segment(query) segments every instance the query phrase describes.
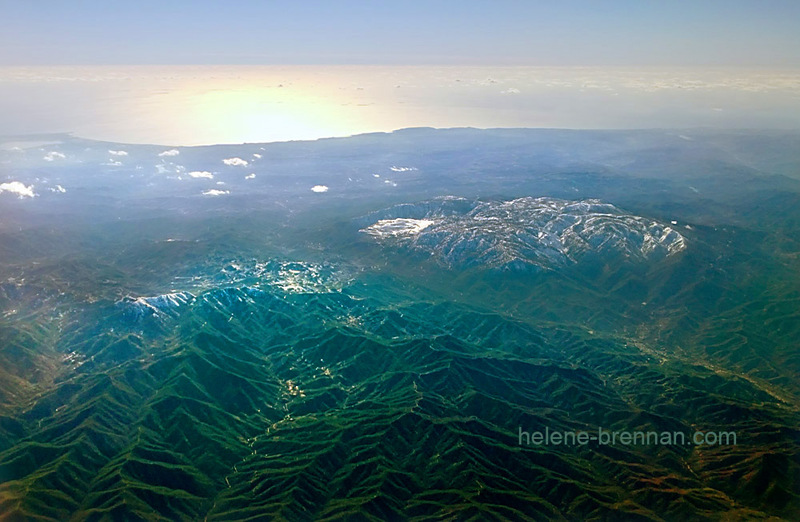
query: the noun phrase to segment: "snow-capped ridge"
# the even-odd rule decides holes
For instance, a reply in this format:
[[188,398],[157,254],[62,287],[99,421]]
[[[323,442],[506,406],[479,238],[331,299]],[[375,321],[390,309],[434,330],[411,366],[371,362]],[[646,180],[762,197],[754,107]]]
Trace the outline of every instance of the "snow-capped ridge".
[[453,197],[446,197],[412,204],[402,204],[377,212],[358,220],[359,224],[369,222],[360,230],[382,244],[392,244],[430,253],[447,266],[483,266],[491,268],[528,266],[548,269],[580,262],[590,257],[600,257],[609,260],[622,258],[635,262],[652,261],[676,254],[686,248],[686,240],[676,229],[655,220],[626,213],[612,204],[595,199],[573,201],[547,197],[526,197],[503,201],[479,201]]

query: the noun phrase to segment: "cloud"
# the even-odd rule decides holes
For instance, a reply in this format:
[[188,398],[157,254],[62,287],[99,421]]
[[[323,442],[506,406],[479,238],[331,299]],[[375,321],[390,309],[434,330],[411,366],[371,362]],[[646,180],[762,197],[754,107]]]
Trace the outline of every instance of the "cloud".
[[193,178],[200,178],[213,179],[214,175],[210,172],[206,171],[193,171],[188,173],[189,176]]
[[109,166],[121,166],[123,165],[121,162],[113,160],[109,160],[108,162],[102,164],[102,165]]
[[246,180],[253,179],[256,177],[255,173],[252,173],[246,176],[245,177]]
[[510,88],[500,92],[502,93],[500,94],[519,94],[520,92],[520,90],[516,88]]
[[64,159],[66,156],[62,153],[55,151],[51,151],[46,154],[43,158],[46,161],[51,162],[57,159]]
[[179,165],[172,163],[162,163],[160,164],[156,164],[155,167],[158,174],[180,174],[185,172],[185,166]]
[[311,188],[312,192],[319,193],[323,193],[328,191],[330,187],[323,185],[316,185]]
[[232,166],[246,166],[249,164],[247,161],[237,157],[232,157],[234,158],[230,158],[224,159],[222,160],[225,165]]
[[9,182],[0,184],[0,193],[7,192],[17,194],[20,199],[27,197],[31,198],[37,196],[33,191],[33,185],[25,186],[22,182],[16,181]]
[[123,150],[108,150],[108,153],[113,156],[128,156],[128,152]]
[[418,169],[415,167],[405,167],[391,166],[390,169],[391,170],[395,172],[402,172],[415,171]]
[[226,190],[211,189],[211,190],[204,191],[202,194],[206,196],[215,196],[226,195],[230,193],[230,191]]
[[171,150],[166,150],[158,154],[159,157],[167,157],[178,156],[180,153],[180,151],[176,149],[169,149]]
[[257,153],[254,153],[253,156],[254,159],[261,159],[262,157],[262,155]]
[[51,187],[47,189],[51,191],[51,192],[60,193],[65,193],[66,191],[66,189],[62,186],[57,184],[55,188]]

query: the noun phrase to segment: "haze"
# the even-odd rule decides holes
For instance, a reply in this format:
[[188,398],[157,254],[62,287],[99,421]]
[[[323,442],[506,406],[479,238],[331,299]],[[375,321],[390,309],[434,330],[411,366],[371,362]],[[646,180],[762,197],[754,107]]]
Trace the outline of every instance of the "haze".
[[596,68],[421,66],[95,66],[87,67],[13,67],[0,69],[0,135],[12,135],[69,132],[82,137],[118,142],[184,145],[301,140],[423,126],[437,127],[656,128],[714,127],[719,128],[796,128],[800,117],[800,74],[790,71],[682,68]]
[[154,2],[114,3],[7,2],[2,7],[4,26],[0,36],[0,135],[70,132],[82,137],[122,142],[185,145],[298,140],[418,127],[684,128],[689,127],[795,129],[800,118],[800,41],[796,29],[800,5],[792,1],[741,2],[591,2],[583,0],[546,4],[542,2],[455,2],[384,4],[309,2],[291,6],[267,2],[242,2],[232,6],[210,1],[192,3],[192,8],[166,7]]

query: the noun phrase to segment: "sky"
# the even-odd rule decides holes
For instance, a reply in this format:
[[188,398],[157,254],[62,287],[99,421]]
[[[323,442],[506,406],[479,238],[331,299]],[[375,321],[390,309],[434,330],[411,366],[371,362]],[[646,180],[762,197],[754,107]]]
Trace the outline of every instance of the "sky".
[[800,68],[800,0],[603,0],[381,1],[238,1],[194,0],[190,1],[0,0],[0,65],[121,65],[134,64],[323,65],[346,64],[402,65],[655,66],[736,66],[777,68]]
[[800,0],[448,0],[362,1],[73,0],[0,0],[0,137],[68,132],[82,137],[126,143],[191,145],[312,139],[415,127],[692,128],[696,127],[800,129]]

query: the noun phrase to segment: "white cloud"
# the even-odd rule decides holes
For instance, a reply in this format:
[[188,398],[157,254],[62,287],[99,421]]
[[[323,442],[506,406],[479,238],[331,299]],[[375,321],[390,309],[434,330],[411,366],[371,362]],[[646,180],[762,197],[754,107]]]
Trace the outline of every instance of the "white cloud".
[[108,154],[115,156],[128,156],[128,152],[123,150],[108,150]]
[[178,156],[180,153],[180,151],[176,149],[169,149],[171,150],[166,150],[158,154],[159,157],[165,157]]
[[158,174],[180,174],[185,172],[185,166],[179,165],[172,163],[162,163],[160,164],[156,164],[155,167]]
[[188,173],[189,176],[193,178],[200,178],[213,179],[214,175],[210,172],[206,171],[193,171]]
[[113,160],[109,160],[107,163],[103,163],[103,165],[110,166],[122,166],[122,163],[118,161]]
[[225,165],[232,166],[246,166],[249,164],[247,161],[237,157],[232,157],[234,158],[230,158],[224,159],[222,160]]
[[254,159],[261,159],[262,157],[262,155],[257,153],[254,153],[253,156]]
[[62,186],[57,184],[55,188],[51,187],[47,190],[49,190],[52,192],[61,193],[65,193],[66,191],[66,189]]
[[389,169],[395,172],[400,172],[415,171],[418,169],[415,167],[403,167],[393,166]]
[[224,190],[212,189],[210,190],[205,191],[201,194],[208,196],[216,196],[225,195],[230,193],[230,191]]
[[328,191],[330,187],[323,185],[316,185],[311,188],[312,192],[319,193],[323,193]]
[[500,92],[502,93],[500,94],[519,94],[520,92],[520,90],[515,88],[510,88]]
[[46,154],[43,158],[46,161],[51,162],[57,159],[64,159],[66,156],[62,153],[55,151],[51,151]]
[[0,184],[0,193],[6,192],[10,192],[18,195],[20,199],[27,197],[35,197],[36,195],[33,191],[33,185],[25,186],[22,182],[16,181],[9,182]]
[[252,173],[246,176],[245,177],[246,180],[253,179],[256,177],[255,173]]

